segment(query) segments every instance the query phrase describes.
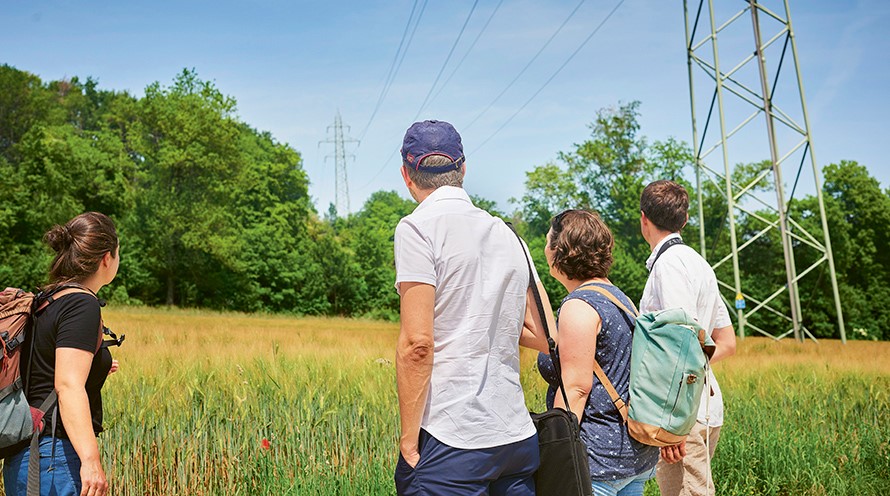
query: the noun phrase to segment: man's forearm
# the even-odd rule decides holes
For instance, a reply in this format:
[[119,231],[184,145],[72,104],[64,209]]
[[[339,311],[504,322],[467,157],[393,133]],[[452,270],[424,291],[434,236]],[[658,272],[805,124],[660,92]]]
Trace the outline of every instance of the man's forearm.
[[401,325],[396,352],[397,383],[401,424],[400,449],[406,460],[413,467],[419,457],[418,444],[420,425],[426,403],[433,366],[434,342],[434,310],[435,288],[427,284],[410,282],[400,284],[401,295],[400,310]]
[[548,345],[545,337],[536,334],[532,329],[525,325],[524,324],[520,337],[520,345],[524,347],[536,350],[545,353],[549,353]]
[[715,363],[721,360],[729,357],[735,354],[736,350],[736,340],[733,327],[731,326],[715,329],[712,333],[712,337],[716,346],[715,352],[710,359],[710,363]]
[[397,351],[396,364],[399,407],[401,424],[400,448],[405,456],[417,451],[420,425],[426,402],[433,365],[433,352],[432,343],[410,343],[407,339],[400,337]]
[[548,331],[553,339],[557,341],[557,328],[553,314],[546,291],[540,281],[535,281],[538,288],[544,309],[544,315],[541,315],[537,307],[531,287],[527,291],[525,319],[520,337],[520,345],[524,347],[531,348],[545,353],[549,353],[549,349],[544,326],[546,322]]

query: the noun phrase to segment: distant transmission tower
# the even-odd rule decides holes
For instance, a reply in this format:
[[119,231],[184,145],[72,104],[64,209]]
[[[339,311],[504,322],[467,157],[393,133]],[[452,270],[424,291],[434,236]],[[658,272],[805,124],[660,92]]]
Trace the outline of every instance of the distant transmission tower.
[[[813,335],[801,324],[802,312],[798,282],[817,267],[826,263],[833,292],[840,338],[845,342],[845,330],[820,180],[820,170],[816,162],[788,1],[718,2],[716,9],[714,0],[699,0],[696,11],[689,12],[688,0],[684,0],[687,50],[700,231],[701,254],[708,258],[703,213],[703,180],[712,180],[727,201],[731,253],[712,265],[716,269],[728,262],[732,263],[733,282],[719,281],[720,286],[735,293],[739,337],[744,338],[746,327],[777,340],[792,333],[798,341]],[[768,235],[780,237],[785,261],[786,284],[775,288],[742,288],[739,252],[758,240],[767,241]],[[806,231],[788,209],[807,161],[811,165],[822,228],[820,239]],[[768,164],[743,185],[732,178],[732,165],[743,161],[732,157],[753,142],[763,143],[762,149],[771,152]],[[769,332],[748,322],[748,318],[760,311],[772,312],[791,324],[789,328]],[[737,233],[737,222],[742,216],[759,221],[764,227],[758,232]],[[795,251],[813,250],[815,262],[801,270],[796,266]],[[789,164],[795,173],[790,196],[786,198],[782,167]],[[776,298],[787,292],[790,314],[774,309]],[[719,124],[719,139],[707,141],[709,126]],[[751,39],[753,26],[754,46],[743,44],[739,40]],[[761,292],[759,299],[752,296],[750,290]],[[762,215],[760,207],[766,207],[770,214]],[[764,190],[776,193],[772,200]],[[718,47],[718,37],[726,42]],[[695,81],[705,83],[696,88]]]
[[[337,111],[334,123],[326,128],[329,134],[332,128],[334,132],[333,139],[327,139],[319,142],[319,146],[323,143],[334,143],[334,154],[325,156],[325,162],[329,158],[333,156],[335,163],[335,177],[336,181],[335,196],[335,206],[338,217],[348,214],[350,210],[349,194],[346,163],[347,155],[345,147],[347,143],[359,143],[359,140],[354,139],[344,136],[343,127],[339,111]],[[350,130],[350,126],[345,126],[348,132]],[[350,154],[349,157],[355,158],[355,156]]]

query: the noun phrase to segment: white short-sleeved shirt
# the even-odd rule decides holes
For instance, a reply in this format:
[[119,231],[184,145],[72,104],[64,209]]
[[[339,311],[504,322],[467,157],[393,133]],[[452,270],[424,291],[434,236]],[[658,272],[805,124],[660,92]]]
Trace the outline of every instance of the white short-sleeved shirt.
[[518,239],[505,223],[473,205],[467,193],[461,188],[446,186],[437,189],[410,214],[402,219],[396,228],[394,242],[397,291],[401,282],[419,282],[435,286],[434,324],[434,360],[427,402],[420,426],[447,446],[464,449],[478,449],[499,446],[527,439],[536,432],[526,407],[520,382],[519,339],[524,320],[529,275],[527,263]]
[[[679,233],[672,233],[658,243],[647,260],[646,265],[650,272],[640,304],[640,312],[651,312],[674,308],[684,308],[710,335],[714,329],[730,326],[731,322],[726,305],[722,300],[714,271],[705,259],[695,250],[684,244],[668,248],[658,259],[657,265],[653,266],[656,255],[667,240],[680,237]],[[722,395],[716,378],[711,370],[709,380],[714,393],[708,401],[708,395],[704,393],[697,419],[700,423],[715,427],[723,425],[723,404]]]

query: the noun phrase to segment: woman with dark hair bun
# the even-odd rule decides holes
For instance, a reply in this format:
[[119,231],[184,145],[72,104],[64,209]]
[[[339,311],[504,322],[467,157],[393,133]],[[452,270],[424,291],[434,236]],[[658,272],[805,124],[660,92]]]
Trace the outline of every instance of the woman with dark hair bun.
[[551,273],[565,288],[569,294],[563,300],[558,312],[558,347],[564,387],[570,405],[564,405],[563,396],[557,392],[558,381],[549,354],[539,353],[538,368],[543,377],[550,385],[547,395],[547,405],[570,409],[580,421],[581,440],[586,444],[594,496],[642,496],[645,481],[653,477],[660,448],[644,445],[631,438],[619,411],[603,383],[596,377],[595,364],[599,364],[608,380],[624,401],[628,399],[632,329],[632,318],[613,301],[628,309],[633,308],[631,300],[607,278],[613,261],[612,252],[614,241],[611,231],[596,213],[580,210],[568,210],[553,218],[545,246],[545,254]]
[[[114,224],[110,218],[101,213],[87,212],[72,219],[64,225],[55,225],[43,238],[56,253],[49,271],[49,282],[38,296],[38,302],[53,302],[38,313],[34,331],[22,350],[29,358],[29,374],[22,370],[29,404],[36,408],[55,392],[58,397],[57,404],[48,411],[43,432],[40,437],[40,495],[104,496],[108,485],[99,454],[97,436],[102,430],[102,405],[101,390],[108,375],[118,370],[118,365],[102,342],[101,300],[95,295],[116,276],[119,265],[119,242]],[[4,486],[7,496],[27,495],[30,446],[26,444],[20,452],[6,459],[3,468]]]

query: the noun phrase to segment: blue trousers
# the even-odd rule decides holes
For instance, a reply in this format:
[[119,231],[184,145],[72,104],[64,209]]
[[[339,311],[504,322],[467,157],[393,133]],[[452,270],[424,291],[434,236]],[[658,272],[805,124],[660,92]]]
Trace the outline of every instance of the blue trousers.
[[593,496],[643,496],[645,483],[656,475],[654,468],[639,475],[615,481],[592,481]]
[[481,449],[458,449],[446,445],[421,429],[420,438],[420,460],[412,469],[400,454],[395,473],[395,482],[398,496],[535,496],[535,488],[533,476],[540,463],[537,435],[521,441],[497,447]]
[[[45,436],[40,438],[39,448],[41,457],[40,466],[41,496],[79,496],[81,492],[80,470],[81,466],[79,458],[72,445],[68,439],[57,438],[53,441],[52,436]],[[17,454],[5,459],[3,468],[4,488],[7,496],[26,496],[30,447]]]

